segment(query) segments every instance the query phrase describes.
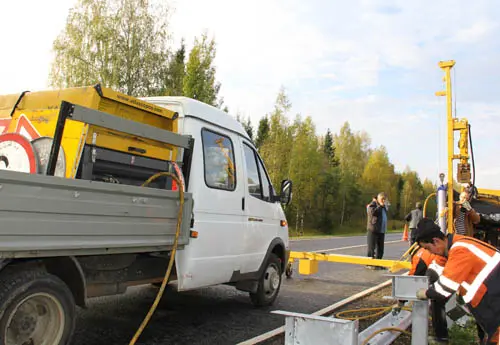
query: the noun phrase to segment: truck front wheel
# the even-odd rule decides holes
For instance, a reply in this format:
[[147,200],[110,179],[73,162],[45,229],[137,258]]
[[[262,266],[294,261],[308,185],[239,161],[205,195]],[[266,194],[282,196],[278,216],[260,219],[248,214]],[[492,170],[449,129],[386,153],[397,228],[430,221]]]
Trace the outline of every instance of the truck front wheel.
[[272,305],[274,302],[279,292],[281,286],[282,278],[281,263],[279,258],[273,253],[272,253],[269,258],[264,269],[264,271],[258,283],[258,288],[256,293],[250,293],[250,297],[253,304],[259,307]]
[[56,276],[47,273],[41,268],[27,268],[13,266],[5,268],[0,274],[0,345],[28,345],[32,344],[65,345],[70,343],[75,324],[75,304],[73,296],[66,284]]

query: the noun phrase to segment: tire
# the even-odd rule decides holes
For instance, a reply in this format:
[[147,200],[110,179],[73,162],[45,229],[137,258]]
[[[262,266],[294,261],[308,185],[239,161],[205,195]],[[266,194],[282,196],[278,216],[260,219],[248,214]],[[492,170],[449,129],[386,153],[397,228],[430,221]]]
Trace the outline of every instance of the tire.
[[0,274],[0,345],[20,345],[39,344],[62,345],[70,344],[75,325],[75,303],[72,293],[63,281],[56,276],[49,274],[41,268],[27,268],[12,266],[4,269]]
[[259,280],[258,284],[258,288],[256,293],[250,293],[250,298],[252,302],[256,307],[260,307],[269,306],[273,304],[279,293],[281,286],[282,280],[281,261],[273,252],[269,258],[267,262],[262,275]]

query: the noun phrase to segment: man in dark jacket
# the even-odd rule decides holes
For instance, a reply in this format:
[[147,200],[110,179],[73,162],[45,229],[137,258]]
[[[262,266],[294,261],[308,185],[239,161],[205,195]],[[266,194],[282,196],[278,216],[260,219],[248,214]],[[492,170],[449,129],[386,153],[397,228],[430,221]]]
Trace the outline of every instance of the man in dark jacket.
[[405,218],[405,222],[409,222],[410,236],[410,246],[411,244],[412,246],[415,241],[415,231],[417,227],[418,222],[423,218],[422,206],[423,205],[419,202],[416,203],[416,208],[409,213]]
[[377,199],[371,202],[367,209],[368,218],[367,227],[367,237],[368,251],[367,256],[373,258],[382,259],[384,251],[384,247],[385,233],[387,229],[387,219],[388,221],[386,206],[386,194],[382,192],[377,195]]

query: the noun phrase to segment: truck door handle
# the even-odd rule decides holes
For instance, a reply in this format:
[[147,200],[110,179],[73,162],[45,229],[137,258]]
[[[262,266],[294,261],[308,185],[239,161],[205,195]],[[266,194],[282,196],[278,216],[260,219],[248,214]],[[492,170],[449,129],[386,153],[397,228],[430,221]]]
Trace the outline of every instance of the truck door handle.
[[251,217],[250,218],[249,216],[248,221],[253,222],[251,221],[258,222],[263,222],[263,219]]
[[245,197],[242,197],[242,209],[244,212],[245,208]]

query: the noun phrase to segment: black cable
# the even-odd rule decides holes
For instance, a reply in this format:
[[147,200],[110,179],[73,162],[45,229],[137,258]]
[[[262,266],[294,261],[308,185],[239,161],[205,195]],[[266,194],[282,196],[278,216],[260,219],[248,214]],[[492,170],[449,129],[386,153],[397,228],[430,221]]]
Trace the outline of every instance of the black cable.
[[29,91],[23,91],[17,100],[10,114],[10,117],[12,117],[17,107],[22,99],[26,93],[31,92]]
[[457,99],[456,79],[456,69],[453,69],[454,78],[453,79],[453,88],[455,96],[453,99],[454,99],[454,117],[457,118],[457,109],[456,105]]
[[475,163],[473,150],[473,146],[471,132],[471,126],[472,125],[468,124],[468,129],[469,139],[471,154],[472,165],[473,177],[472,184],[474,190],[475,188]]

